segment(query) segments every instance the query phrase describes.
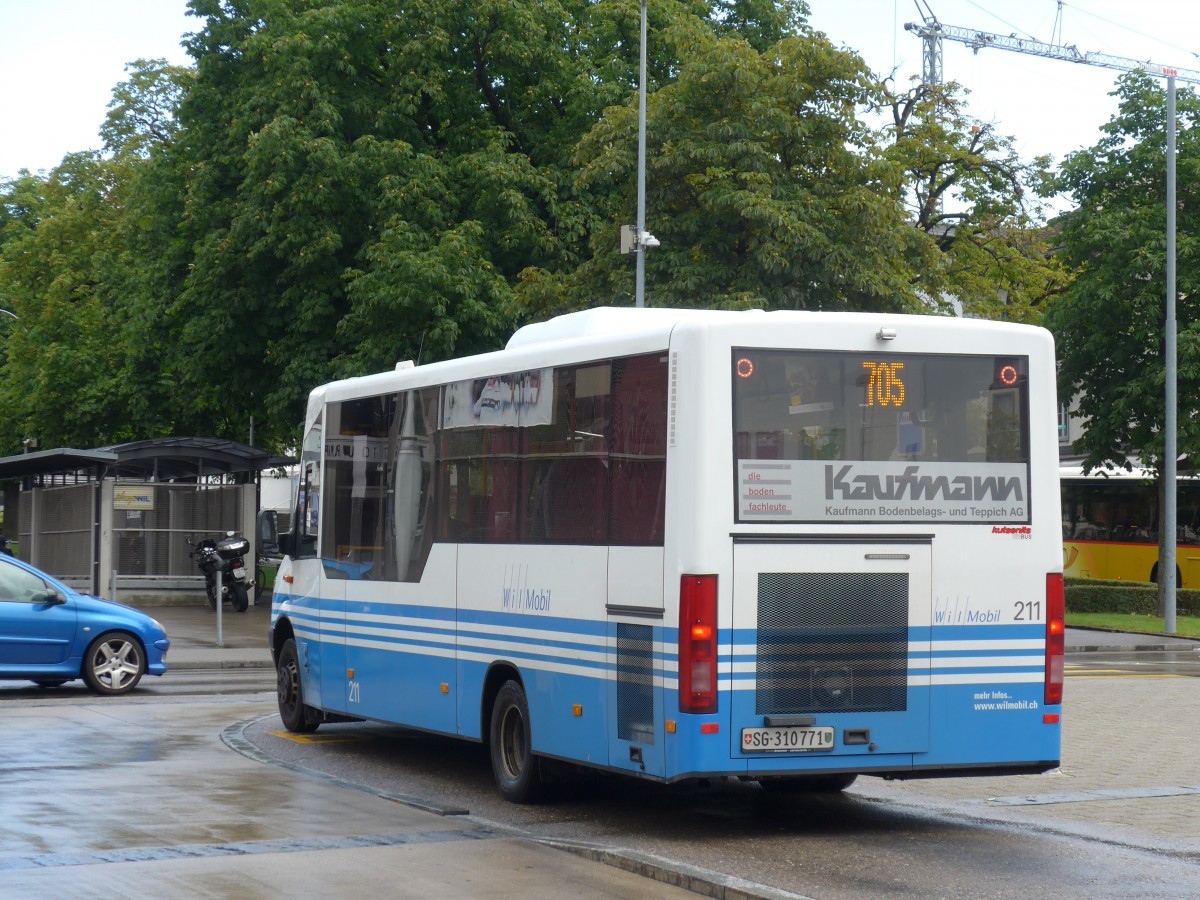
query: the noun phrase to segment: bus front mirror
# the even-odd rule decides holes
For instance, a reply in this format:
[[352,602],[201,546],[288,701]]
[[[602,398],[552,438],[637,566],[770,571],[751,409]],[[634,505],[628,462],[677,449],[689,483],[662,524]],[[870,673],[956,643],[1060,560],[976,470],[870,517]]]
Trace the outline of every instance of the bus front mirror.
[[278,535],[277,544],[279,551],[283,554],[290,557],[295,557],[295,536],[293,532],[289,532]]
[[259,545],[262,552],[271,556],[280,550],[280,536],[278,530],[278,516],[276,511],[272,509],[259,510],[257,517],[257,526]]

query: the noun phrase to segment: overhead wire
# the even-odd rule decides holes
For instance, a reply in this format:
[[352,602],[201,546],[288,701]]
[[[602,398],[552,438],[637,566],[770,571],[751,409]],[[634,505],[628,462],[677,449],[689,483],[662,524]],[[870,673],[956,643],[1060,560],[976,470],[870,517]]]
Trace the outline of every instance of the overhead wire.
[[[1094,19],[1120,31],[1148,40],[1199,59],[1200,54],[1188,48],[1136,29],[1064,0],[1051,0],[1056,3],[1060,10],[1067,9]],[[963,0],[969,5],[977,9],[982,13],[1000,22],[1013,31],[1014,35],[1018,34],[1031,40],[1040,41],[1045,40],[1009,21],[974,0]],[[1060,33],[1060,40],[1050,40],[1051,43],[1061,43],[1065,40]],[[1072,40],[1071,43],[1078,45],[1079,40]]]

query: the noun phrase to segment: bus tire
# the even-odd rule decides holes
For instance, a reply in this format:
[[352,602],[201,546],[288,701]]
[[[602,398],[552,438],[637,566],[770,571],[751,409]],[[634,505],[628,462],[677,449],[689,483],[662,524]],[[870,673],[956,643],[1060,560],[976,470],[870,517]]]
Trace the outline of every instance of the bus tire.
[[[1158,562],[1155,562],[1152,567],[1150,578],[1150,582],[1156,584],[1158,583],[1158,572],[1159,566]],[[1182,585],[1181,572],[1177,565],[1176,570],[1176,586],[1178,590]]]
[[507,801],[523,804],[535,802],[542,795],[543,785],[539,761],[532,751],[531,724],[526,694],[520,683],[510,680],[501,687],[493,705],[489,734],[490,754],[494,778],[499,792]]
[[310,717],[303,701],[303,693],[295,639],[289,638],[280,650],[277,672],[277,697],[279,713],[284,726],[289,732],[304,734],[316,731],[319,723],[315,717]]
[[840,793],[852,785],[857,780],[857,773],[839,773],[837,774],[774,778],[763,779],[760,783],[763,790],[770,793]]

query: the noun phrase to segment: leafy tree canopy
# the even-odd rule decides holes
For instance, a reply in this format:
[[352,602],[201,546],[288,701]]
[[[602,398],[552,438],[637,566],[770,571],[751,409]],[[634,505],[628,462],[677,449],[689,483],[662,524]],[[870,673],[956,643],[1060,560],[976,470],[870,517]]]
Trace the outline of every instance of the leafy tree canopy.
[[[1077,445],[1088,467],[1125,466],[1128,453],[1140,451],[1148,467],[1156,469],[1161,461],[1164,411],[1164,322],[1166,286],[1165,140],[1166,100],[1163,85],[1143,73],[1129,73],[1118,80],[1119,108],[1096,145],[1072,154],[1065,162],[1054,186],[1071,194],[1078,208],[1062,218],[1062,255],[1079,274],[1064,294],[1048,306],[1045,321],[1055,334],[1060,362],[1060,397],[1078,398],[1079,414],[1087,419],[1087,430]],[[1178,92],[1177,203],[1178,441],[1180,451],[1194,457],[1200,450],[1200,271],[1200,180],[1200,102],[1192,90]]]
[[965,89],[954,84],[916,87],[906,94],[889,96],[892,120],[886,132],[892,141],[886,155],[905,172],[905,199],[910,220],[938,248],[941,264],[922,269],[917,279],[927,297],[955,297],[965,315],[1029,322],[1040,321],[1042,301],[1059,293],[1068,281],[1067,272],[1053,253],[1037,193],[1049,179],[1050,159],[1041,157],[1027,163],[1019,158],[1011,139],[966,112]]
[[[246,439],[253,416],[259,441],[280,450],[293,443],[308,391],[330,378],[386,369],[404,357],[426,361],[497,347],[517,324],[561,310],[633,301],[633,257],[619,254],[619,227],[634,222],[640,5],[639,0],[190,0],[198,25],[188,42],[194,69],[144,59],[131,64],[102,126],[103,150],[70,156],[53,173],[0,182],[0,297],[21,319],[0,322],[10,332],[0,387],[0,441],[15,449],[21,435],[85,446],[174,432]],[[1037,168],[1022,167],[1004,139],[972,129],[951,93],[916,97],[891,129],[864,125],[863,112],[895,101],[854,55],[807,28],[804,0],[650,0],[648,45],[650,225],[663,244],[649,255],[647,297],[652,305],[837,309],[932,310],[931,298],[953,292],[974,313],[1031,319],[1062,276],[1046,261],[1022,192]],[[948,189],[965,201],[968,212],[946,229],[921,200]]]

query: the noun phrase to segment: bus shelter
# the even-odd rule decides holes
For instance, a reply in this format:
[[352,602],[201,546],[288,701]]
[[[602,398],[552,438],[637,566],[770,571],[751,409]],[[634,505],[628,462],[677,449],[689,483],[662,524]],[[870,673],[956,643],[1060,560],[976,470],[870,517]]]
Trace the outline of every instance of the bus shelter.
[[261,545],[257,520],[260,477],[264,471],[290,462],[258,448],[222,439],[172,436],[88,450],[61,448],[0,458],[0,481],[5,482],[5,535],[18,546],[18,555],[77,589],[131,603],[159,604],[203,599],[203,579],[188,554],[191,541],[236,530],[251,542],[246,565],[253,566]]

